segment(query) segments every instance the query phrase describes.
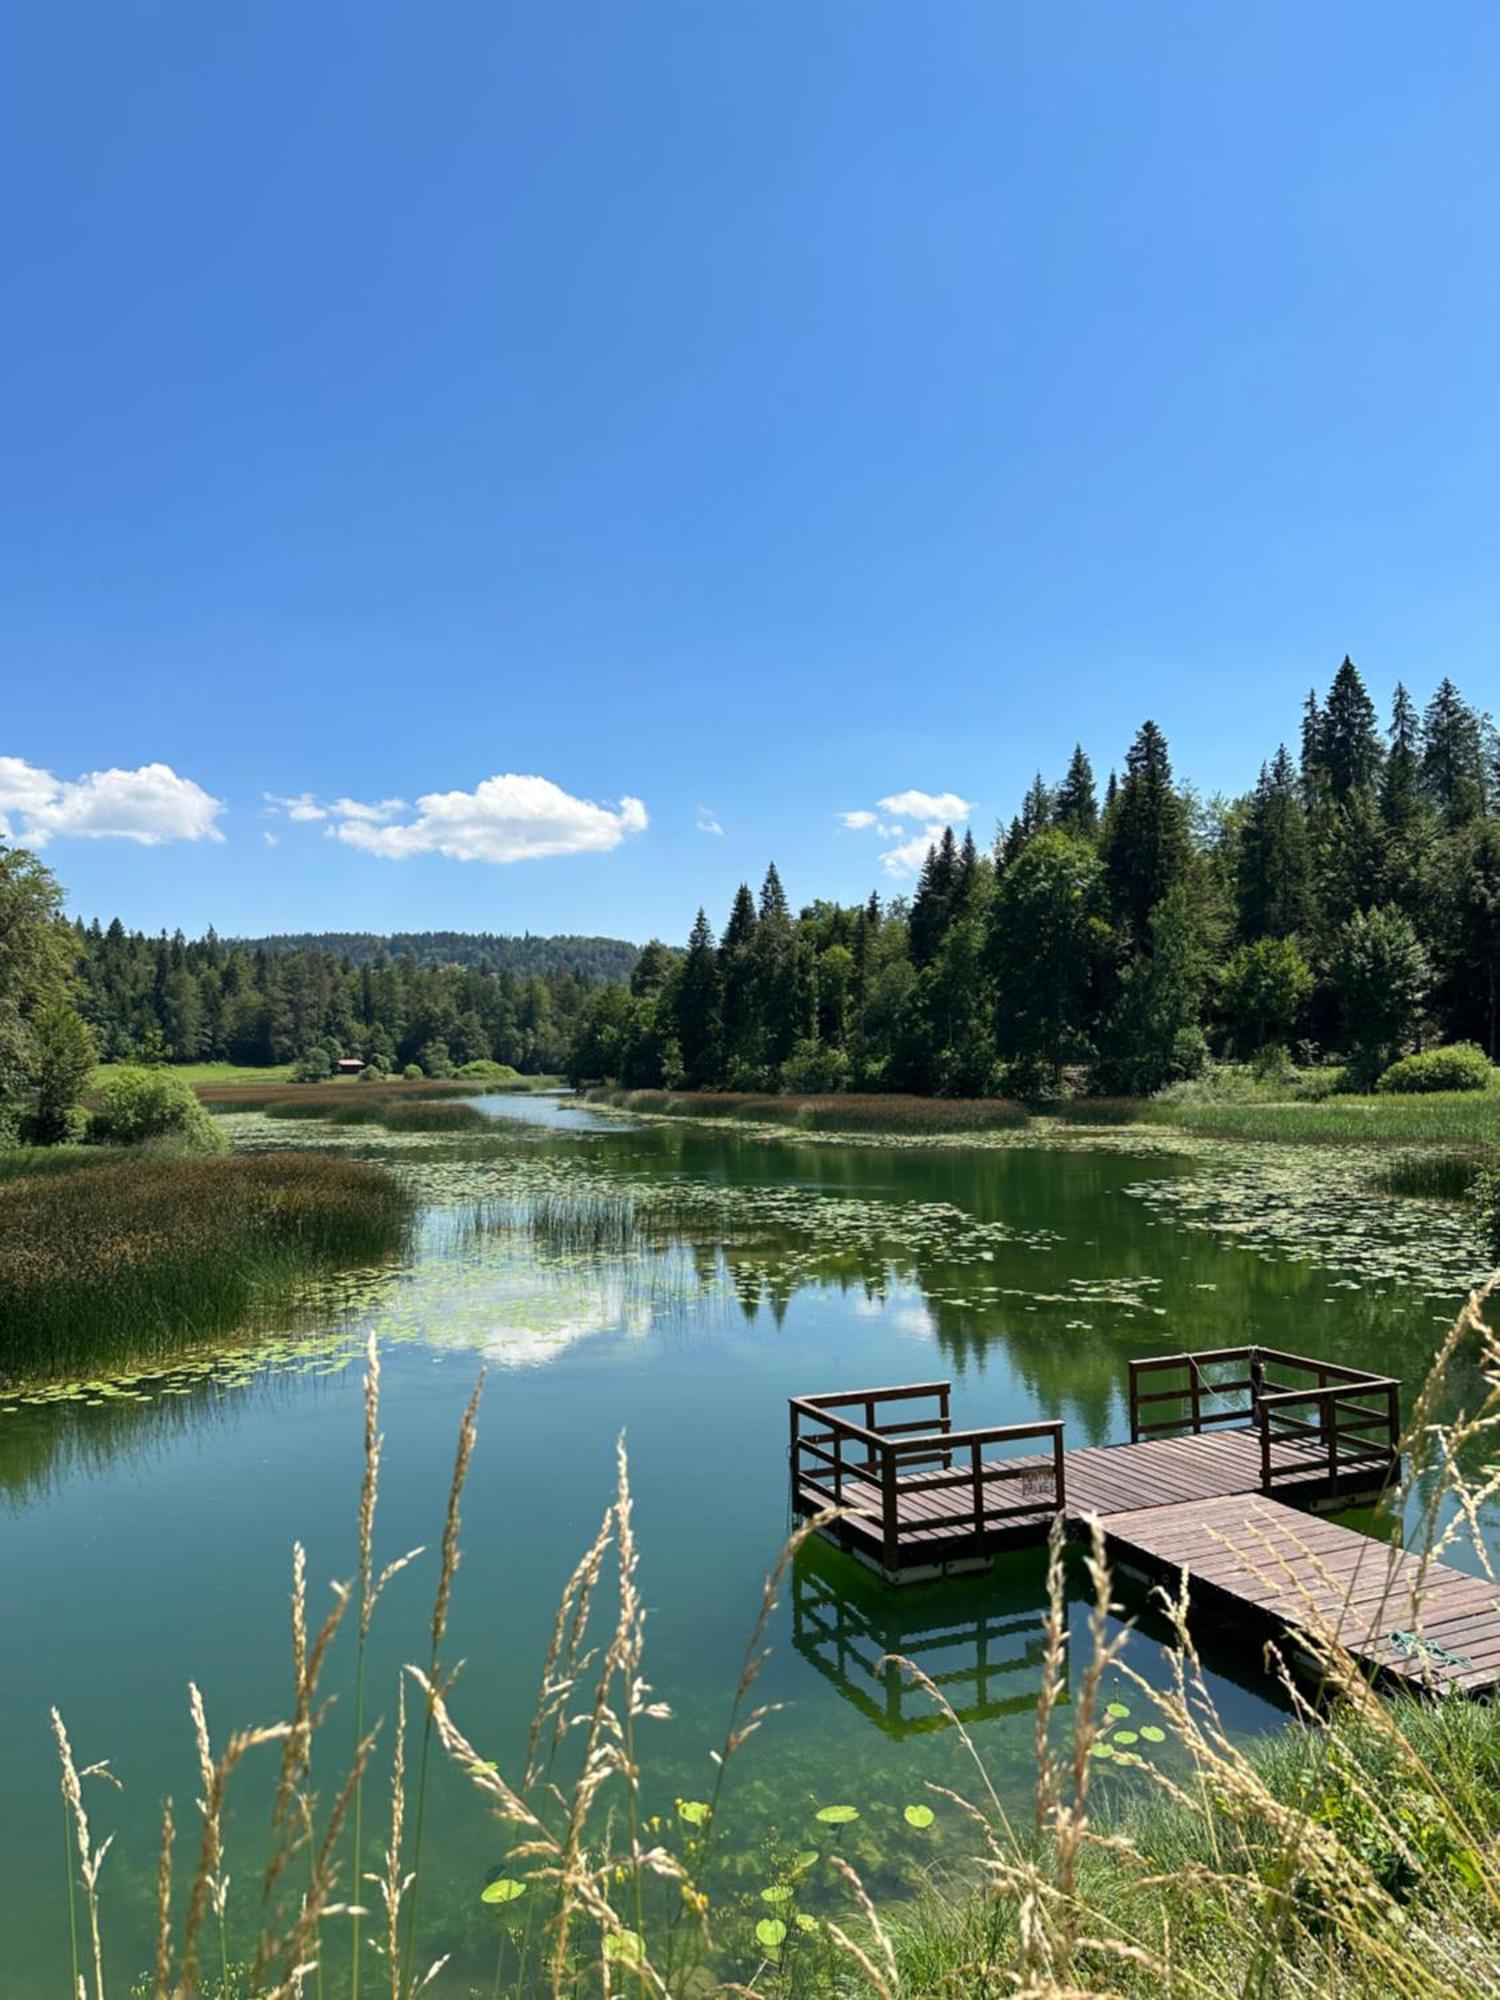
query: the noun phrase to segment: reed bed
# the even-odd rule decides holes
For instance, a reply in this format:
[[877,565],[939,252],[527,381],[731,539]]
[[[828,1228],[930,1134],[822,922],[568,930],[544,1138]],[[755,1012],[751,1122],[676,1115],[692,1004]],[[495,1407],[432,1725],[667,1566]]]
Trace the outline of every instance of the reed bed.
[[1210,1138],[1295,1144],[1413,1144],[1491,1146],[1500,1143],[1500,1093],[1455,1092],[1424,1095],[1337,1095],[1313,1102],[1249,1103],[1150,1103],[1143,1113],[1147,1122]]
[[584,1092],[585,1100],[643,1113],[776,1124],[823,1132],[914,1134],[980,1132],[1026,1125],[1029,1115],[1024,1105],[1010,1100],[939,1098],[891,1093],[765,1094],[722,1092],[677,1092],[597,1088]]
[[[732,1870],[733,1794],[725,1779],[775,1713],[759,1692],[780,1591],[810,1523],[789,1543],[765,1582],[703,1799],[679,1800],[674,1818],[646,1816],[641,1797],[652,1732],[669,1719],[649,1683],[633,1502],[623,1442],[613,1497],[560,1598],[524,1756],[507,1773],[464,1733],[461,1685],[443,1650],[460,1561],[462,1493],[478,1439],[479,1388],[462,1414],[424,1660],[380,1696],[394,1729],[365,1732],[363,1684],[351,1737],[323,1692],[339,1646],[363,1647],[386,1581],[421,1552],[379,1563],[380,1375],[372,1341],[367,1367],[358,1572],[313,1629],[301,1549],[293,1550],[292,1697],[286,1719],[219,1740],[196,1687],[187,1700],[201,1775],[197,1839],[184,1839],[168,1802],[156,1870],[156,1959],[134,1990],[153,2000],[329,2000],[412,2000],[430,1988],[462,1996],[767,1995],[773,2000],[987,2000],[1124,1995],[1140,2000],[1218,2000],[1227,1993],[1277,2000],[1493,2000],[1500,1983],[1500,1710],[1375,1696],[1329,1627],[1309,1623],[1320,1667],[1316,1697],[1278,1661],[1293,1719],[1280,1741],[1247,1753],[1228,1734],[1199,1664],[1183,1602],[1158,1595],[1173,1634],[1164,1685],[1133,1672],[1099,1535],[1081,1558],[1094,1602],[1086,1645],[1068,1657],[1064,1545],[1055,1533],[1047,1567],[1031,1813],[1018,1822],[942,1689],[908,1661],[893,1662],[948,1721],[968,1759],[968,1784],[928,1787],[933,1807],[968,1829],[969,1865],[880,1908],[842,1852],[859,1834],[846,1823],[757,1894]],[[1500,1354],[1477,1292],[1445,1341],[1403,1443],[1425,1497],[1422,1544],[1434,1554],[1477,1532],[1478,1505],[1500,1478],[1494,1459],[1476,1487],[1455,1469],[1500,1426]],[[505,1855],[479,1897],[494,1922],[486,1944],[425,1913],[423,1833],[433,1750],[447,1757],[493,1818]],[[58,1908],[80,2000],[106,2000],[108,1840],[100,1831],[107,1766],[78,1766],[63,1716],[54,1714],[68,1870]],[[225,1839],[244,1762],[266,1756],[279,1768],[259,1871],[229,1873]],[[1446,1430],[1433,1422],[1443,1373],[1478,1360],[1486,1390],[1474,1413]],[[350,1830],[373,1806],[383,1816],[384,1859],[358,1880]],[[1127,1733],[1103,1692],[1110,1674],[1133,1682],[1142,1724]],[[1133,1794],[1101,1798],[1106,1769],[1139,1770]],[[1146,1763],[1128,1743],[1171,1741],[1174,1757]]]
[[297,1282],[320,1271],[382,1260],[402,1248],[411,1213],[410,1199],[390,1174],[377,1165],[307,1153],[203,1158],[135,1155],[9,1180],[0,1209],[0,1380],[58,1378],[170,1357],[192,1344],[230,1332],[284,1301]]
[[1486,1155],[1476,1150],[1463,1150],[1447,1147],[1396,1153],[1382,1160],[1370,1175],[1370,1184],[1375,1191],[1393,1196],[1457,1203],[1469,1198],[1486,1163]]

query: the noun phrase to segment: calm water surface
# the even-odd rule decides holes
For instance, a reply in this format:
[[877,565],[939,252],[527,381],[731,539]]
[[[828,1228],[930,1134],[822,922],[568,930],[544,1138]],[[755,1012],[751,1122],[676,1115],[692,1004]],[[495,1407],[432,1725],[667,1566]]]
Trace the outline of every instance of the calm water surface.
[[[1127,1355],[1251,1339],[1418,1376],[1446,1304],[1442,1285],[1349,1276],[1363,1256],[1293,1254],[1244,1224],[1195,1229],[1143,1192],[1203,1176],[1203,1160],[1083,1148],[975,1150],[809,1145],[699,1127],[624,1124],[550,1099],[480,1099],[498,1127],[477,1146],[232,1120],[241,1143],[337,1143],[392,1159],[424,1196],[419,1242],[409,1263],[329,1298],[323,1339],[301,1356],[237,1356],[217,1373],[40,1406],[16,1401],[0,1421],[0,1592],[11,1613],[0,1663],[0,1993],[22,1999],[66,1991],[67,1940],[49,1704],[63,1709],[80,1762],[107,1758],[124,1791],[92,1794],[97,1833],[118,1829],[103,1881],[117,1990],[149,1962],[149,1901],[160,1800],[170,1791],[190,1840],[197,1781],[185,1689],[201,1686],[214,1734],[285,1713],[290,1673],[286,1626],[292,1543],[303,1541],[320,1611],[331,1579],[353,1575],[361,1450],[361,1342],[372,1325],[383,1338],[385,1444],[377,1559],[439,1540],[458,1417],[482,1359],[489,1367],[446,1657],[468,1660],[453,1705],[469,1738],[511,1772],[519,1765],[557,1592],[610,1500],[616,1439],[627,1439],[649,1619],[648,1672],[674,1720],[649,1726],[650,1807],[704,1795],[763,1578],[786,1533],[785,1397],[843,1385],[951,1377],[959,1423],[1064,1416],[1071,1445],[1122,1438]],[[974,1788],[954,1730],[874,1664],[885,1651],[916,1653],[967,1717],[1001,1791],[1021,1801],[1030,1787],[1041,1560],[1021,1555],[978,1582],[886,1592],[830,1551],[800,1559],[775,1622],[763,1697],[783,1703],[734,1772],[721,1821],[747,1889],[764,1880],[765,1844],[816,1847],[818,1805],[852,1802],[863,1816],[834,1842],[889,1893],[944,1856],[958,1829],[951,1807],[923,1834],[900,1818],[928,1780]],[[444,1764],[429,1806],[428,1958],[453,1951],[438,1994],[489,1990],[495,1923],[477,1895],[504,1852],[504,1836]],[[395,1580],[372,1633],[370,1709],[389,1718],[402,1662],[424,1660],[435,1560],[428,1555]],[[1254,1733],[1279,1719],[1248,1645],[1208,1646],[1214,1689],[1233,1728]],[[264,1793],[251,1774],[233,1833],[247,1857],[263,1822]],[[1375,1248],[1396,1205],[1350,1204],[1348,1231]],[[1140,1672],[1165,1673],[1151,1629],[1129,1642]],[[348,1699],[328,1738],[344,1755]],[[1080,1660],[1086,1605],[1070,1606]]]

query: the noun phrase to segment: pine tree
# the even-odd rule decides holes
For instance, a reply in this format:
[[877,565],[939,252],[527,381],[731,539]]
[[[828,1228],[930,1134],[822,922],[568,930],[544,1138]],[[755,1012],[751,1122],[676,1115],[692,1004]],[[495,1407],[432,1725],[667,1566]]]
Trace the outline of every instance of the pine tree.
[[947,827],[938,841],[928,849],[911,908],[908,926],[909,950],[913,964],[920,969],[936,957],[950,918],[952,901],[958,869],[958,854],[952,828]]
[[689,1088],[707,1088],[722,1081],[723,1055],[722,995],[719,962],[712,933],[704,911],[700,906],[674,993],[674,1018],[685,1081]]
[[1311,915],[1312,870],[1306,822],[1298,794],[1298,777],[1284,744],[1269,767],[1263,766],[1255,792],[1251,796],[1240,837],[1236,886],[1240,935],[1250,941],[1266,937],[1285,937],[1306,929]]
[[1321,750],[1329,794],[1335,802],[1342,802],[1356,791],[1372,788],[1380,777],[1383,753],[1375,707],[1351,658],[1346,655],[1334,678],[1322,716]]
[[1319,802],[1326,791],[1328,778],[1324,747],[1324,718],[1315,689],[1310,689],[1304,704],[1301,734],[1301,755],[1300,774],[1303,802],[1309,809]]
[[1382,816],[1388,829],[1394,834],[1408,829],[1420,808],[1420,727],[1415,706],[1403,684],[1398,682],[1393,696],[1391,720],[1388,731],[1389,743],[1381,785],[1380,799]]
[[797,935],[775,863],[769,864],[761,893],[758,923],[751,948],[753,1040],[749,1058],[761,1074],[761,1081],[774,1087],[777,1070],[799,1036],[800,1026]]
[[1081,745],[1076,744],[1066,774],[1056,793],[1054,809],[1054,823],[1065,831],[1090,838],[1097,832],[1099,815],[1091,764]]
[[1450,827],[1461,827],[1485,812],[1486,776],[1481,718],[1464,701],[1452,681],[1444,677],[1433,695],[1422,720],[1420,771],[1422,793]]
[[1138,950],[1150,950],[1152,910],[1185,877],[1190,859],[1188,824],[1183,802],[1173,784],[1168,746],[1156,723],[1144,722],[1126,757],[1126,773],[1109,823],[1105,858],[1112,900],[1117,914]]
[[750,1063],[755,1039],[754,1002],[754,944],[759,921],[752,892],[743,882],[738,888],[718,950],[724,1063],[726,1077],[732,1080],[736,1063]]

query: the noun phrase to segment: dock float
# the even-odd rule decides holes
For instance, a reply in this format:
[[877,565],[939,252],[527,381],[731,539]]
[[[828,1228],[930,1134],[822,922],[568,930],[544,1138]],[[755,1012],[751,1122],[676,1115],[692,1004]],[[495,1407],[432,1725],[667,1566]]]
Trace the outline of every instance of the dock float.
[[1377,1681],[1478,1695],[1500,1685],[1500,1590],[1487,1580],[1391,1547],[1317,1514],[1374,1503],[1400,1475],[1400,1385],[1395,1379],[1265,1347],[1247,1346],[1135,1359],[1129,1363],[1130,1442],[1069,1450],[1060,1420],[962,1430],[953,1425],[949,1382],[926,1382],[793,1397],[789,1403],[791,1504],[799,1518],[837,1511],[820,1532],[894,1585],[983,1569],[1000,1553],[1044,1541],[1059,1515],[1071,1537],[1088,1536],[1097,1519],[1116,1572],[1177,1590],[1185,1580],[1191,1607],[1288,1643],[1294,1661],[1315,1671],[1320,1648],[1333,1638]]

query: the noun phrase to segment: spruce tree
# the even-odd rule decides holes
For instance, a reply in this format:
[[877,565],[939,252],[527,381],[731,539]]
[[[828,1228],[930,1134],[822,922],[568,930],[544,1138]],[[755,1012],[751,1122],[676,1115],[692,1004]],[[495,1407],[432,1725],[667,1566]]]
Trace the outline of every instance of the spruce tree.
[[1303,802],[1310,809],[1320,801],[1327,789],[1327,769],[1324,748],[1324,718],[1315,689],[1310,689],[1304,703],[1301,733],[1301,753],[1300,774]]
[[674,994],[676,1036],[686,1082],[691,1089],[710,1087],[722,1081],[723,1049],[722,992],[719,962],[712,933],[703,908],[699,908]]
[[1239,846],[1237,877],[1238,929],[1248,942],[1267,937],[1285,937],[1306,929],[1311,915],[1312,870],[1306,822],[1300,800],[1297,774],[1284,744],[1269,767],[1264,765],[1244,817]]
[[1354,792],[1374,787],[1380,777],[1383,753],[1375,707],[1351,658],[1346,655],[1332,682],[1322,718],[1321,749],[1329,796],[1336,802],[1342,802]]
[[725,1077],[733,1084],[735,1064],[750,1061],[755,1040],[753,951],[758,919],[754,898],[747,884],[739,885],[718,951]]
[[1486,810],[1486,777],[1481,718],[1466,704],[1452,681],[1444,677],[1433,695],[1422,720],[1420,772],[1423,795],[1451,828],[1463,826]]
[[1092,838],[1097,831],[1099,815],[1091,764],[1081,745],[1075,745],[1066,775],[1056,793],[1054,808],[1054,823],[1064,830],[1076,835]]
[[940,839],[929,849],[921,871],[908,922],[909,951],[913,964],[920,969],[935,958],[948,924],[958,870],[958,851],[951,827],[946,827]]
[[1105,857],[1112,902],[1136,949],[1151,949],[1151,913],[1162,898],[1185,878],[1191,858],[1186,810],[1173,782],[1167,743],[1155,722],[1145,721],[1126,756],[1126,772],[1108,828]]
[[1388,736],[1389,743],[1381,785],[1380,798],[1382,816],[1389,831],[1396,835],[1408,829],[1420,808],[1420,727],[1415,706],[1403,684],[1398,682],[1394,693]]

